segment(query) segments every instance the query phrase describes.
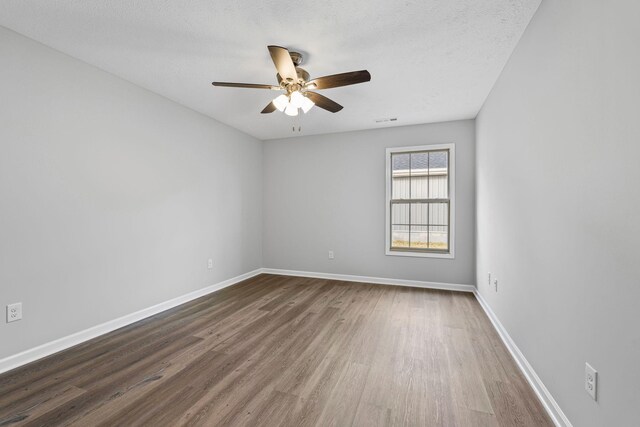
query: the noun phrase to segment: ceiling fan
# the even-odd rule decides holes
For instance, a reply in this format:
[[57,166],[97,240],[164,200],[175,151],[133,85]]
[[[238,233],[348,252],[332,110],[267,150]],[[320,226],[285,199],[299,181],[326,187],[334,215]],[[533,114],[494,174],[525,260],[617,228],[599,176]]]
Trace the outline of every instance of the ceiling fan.
[[276,90],[285,92],[277,97],[262,110],[262,114],[271,113],[278,110],[290,116],[297,116],[300,108],[305,114],[315,105],[333,113],[340,111],[343,107],[334,101],[318,93],[311,91],[313,89],[325,89],[346,86],[370,81],[371,77],[369,72],[365,70],[355,71],[321,77],[310,80],[309,72],[297,66],[302,64],[302,55],[297,52],[291,52],[284,47],[269,45],[268,49],[277,70],[278,85],[219,82],[212,82],[213,86]]

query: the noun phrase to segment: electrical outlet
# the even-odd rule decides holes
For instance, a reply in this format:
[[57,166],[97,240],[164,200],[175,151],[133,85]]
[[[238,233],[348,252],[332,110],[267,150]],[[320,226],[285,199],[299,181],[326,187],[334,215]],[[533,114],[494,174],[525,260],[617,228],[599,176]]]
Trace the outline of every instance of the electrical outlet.
[[333,250],[329,250],[328,253],[328,259],[333,260],[334,258],[334,252]]
[[494,291],[497,292],[498,292],[498,279],[496,278],[494,278],[493,283],[494,287]]
[[7,323],[17,321],[22,319],[22,303],[13,303],[15,304],[11,304],[7,305]]
[[590,396],[591,396],[593,400],[597,401],[597,372],[589,363],[585,363],[585,389]]
[[212,259],[208,259],[208,269],[213,269],[213,261]]

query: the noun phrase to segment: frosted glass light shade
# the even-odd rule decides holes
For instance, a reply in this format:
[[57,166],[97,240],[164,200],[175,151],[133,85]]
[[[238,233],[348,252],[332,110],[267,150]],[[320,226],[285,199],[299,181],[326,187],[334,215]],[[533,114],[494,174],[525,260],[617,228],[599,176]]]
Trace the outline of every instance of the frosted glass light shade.
[[273,104],[279,111],[283,112],[289,103],[289,100],[287,96],[283,94],[273,100]]
[[294,104],[290,104],[285,108],[284,113],[290,116],[297,116],[298,114],[298,108],[294,106],[292,105]]
[[305,97],[298,91],[293,91],[290,96],[291,104],[296,108],[301,108],[303,104]]
[[303,99],[301,107],[302,110],[305,114],[315,105],[313,101],[306,97],[303,97]]

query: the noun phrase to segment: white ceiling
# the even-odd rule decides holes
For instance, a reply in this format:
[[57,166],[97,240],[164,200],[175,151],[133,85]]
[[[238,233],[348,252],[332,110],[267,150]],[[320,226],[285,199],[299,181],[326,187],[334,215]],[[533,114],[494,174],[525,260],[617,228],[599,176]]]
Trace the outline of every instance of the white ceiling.
[[[292,125],[301,126],[304,135],[473,118],[477,113],[541,0],[325,0],[321,1],[245,0],[228,1],[122,0],[1,0],[0,5],[0,24],[49,46],[94,65],[263,140],[298,135],[292,133]],[[295,119],[278,112],[262,116],[259,112],[278,93],[266,90],[215,88],[210,85],[212,80],[276,84],[275,70],[266,47],[270,44],[281,45],[305,54],[304,68],[314,77],[363,69],[370,70],[372,82],[341,88],[328,89],[321,92],[344,106],[343,111],[333,114],[317,108]],[[375,119],[398,117],[397,121],[378,124]]]

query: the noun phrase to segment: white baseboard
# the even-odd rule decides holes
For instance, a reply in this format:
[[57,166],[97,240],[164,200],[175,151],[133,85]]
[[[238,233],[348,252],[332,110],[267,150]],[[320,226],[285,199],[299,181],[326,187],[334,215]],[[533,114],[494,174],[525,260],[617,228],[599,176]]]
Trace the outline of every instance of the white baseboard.
[[468,292],[474,292],[476,286],[468,285],[421,281],[396,279],[362,276],[302,271],[266,268],[262,268],[262,273],[269,274],[305,277],[357,282],[390,285],[446,290]]
[[226,280],[155,305],[104,323],[33,348],[0,360],[0,373],[5,372],[76,345],[130,324],[211,293],[255,276],[262,273],[262,268]]
[[486,301],[476,289],[474,293],[477,300],[487,315],[518,366],[541,402],[549,415],[557,427],[572,427],[571,423],[542,381],[517,346]]

